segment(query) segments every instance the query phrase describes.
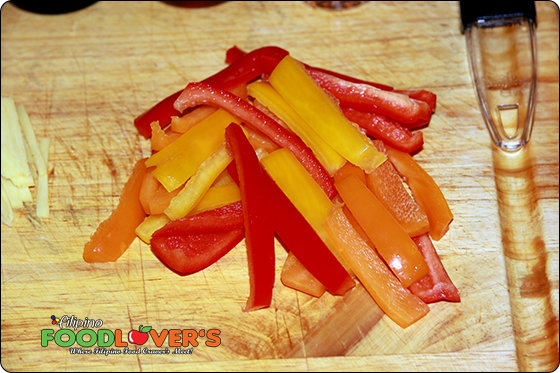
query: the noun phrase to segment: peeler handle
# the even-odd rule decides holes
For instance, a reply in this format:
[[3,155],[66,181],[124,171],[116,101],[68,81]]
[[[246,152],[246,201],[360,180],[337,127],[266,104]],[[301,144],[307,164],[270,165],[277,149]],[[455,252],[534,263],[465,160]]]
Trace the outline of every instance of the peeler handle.
[[507,151],[516,151],[529,142],[532,130],[536,98],[537,68],[536,21],[535,2],[520,1],[512,3],[498,2],[490,2],[480,7],[480,3],[460,1],[462,30],[466,36],[470,68],[477,96],[485,122],[494,144]]

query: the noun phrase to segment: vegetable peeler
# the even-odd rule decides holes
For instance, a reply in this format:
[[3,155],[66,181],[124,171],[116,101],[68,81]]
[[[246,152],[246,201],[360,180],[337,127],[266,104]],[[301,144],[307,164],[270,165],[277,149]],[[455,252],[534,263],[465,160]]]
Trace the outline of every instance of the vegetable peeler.
[[529,142],[532,130],[536,98],[537,69],[536,22],[536,10],[534,1],[501,2],[488,2],[483,5],[476,2],[460,1],[462,27],[461,32],[466,35],[469,64],[479,103],[492,140],[495,145],[507,151],[517,151]]

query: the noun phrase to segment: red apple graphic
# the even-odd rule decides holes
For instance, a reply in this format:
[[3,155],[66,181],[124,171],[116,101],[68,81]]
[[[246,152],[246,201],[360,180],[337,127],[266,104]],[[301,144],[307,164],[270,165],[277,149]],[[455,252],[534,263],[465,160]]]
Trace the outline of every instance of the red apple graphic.
[[139,345],[143,345],[147,341],[149,336],[148,332],[151,330],[151,326],[144,326],[144,328],[141,324],[138,331],[136,330],[131,330],[128,334],[128,341],[131,343]]

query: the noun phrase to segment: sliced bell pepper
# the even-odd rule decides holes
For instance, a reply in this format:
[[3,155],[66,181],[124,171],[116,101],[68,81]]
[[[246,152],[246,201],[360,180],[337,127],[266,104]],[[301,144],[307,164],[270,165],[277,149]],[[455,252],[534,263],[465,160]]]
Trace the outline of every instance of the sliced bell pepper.
[[355,123],[365,130],[368,135],[377,139],[382,140],[397,149],[404,152],[410,153],[421,148],[424,142],[422,132],[418,131],[413,133],[396,121],[389,118],[383,115],[356,109],[341,107],[346,118]]
[[[363,80],[325,69],[304,64],[307,71],[313,71],[317,73],[324,73],[355,83],[370,85],[383,90],[392,91],[392,87],[378,83]],[[261,62],[263,66],[264,73],[269,75],[285,55],[281,53],[267,53],[260,56]],[[235,46],[227,50],[225,62],[228,64],[232,64],[247,53]]]
[[415,244],[401,226],[383,206],[371,191],[354,174],[350,174],[342,180],[335,181],[335,185],[342,199],[372,242],[389,267],[402,283],[406,287],[427,275],[429,270],[425,261]]
[[395,90],[396,93],[404,94],[410,97],[410,98],[425,102],[427,103],[432,113],[435,112],[437,101],[437,95],[432,92],[425,90]]
[[146,217],[144,221],[140,224],[138,226],[135,230],[136,235],[145,243],[149,244],[152,236],[154,232],[162,228],[171,221],[165,214],[153,214]]
[[156,238],[152,238],[150,242],[152,250],[159,259],[171,269],[182,275],[195,273],[208,267],[216,262],[241,242],[244,236],[244,230],[241,228],[228,231],[222,231],[174,236],[161,236]]
[[275,272],[274,225],[267,180],[256,155],[239,125],[232,124],[226,128],[226,139],[235,161],[243,208],[243,215],[250,281],[250,293],[244,311],[249,312],[270,306],[274,284]]
[[281,276],[281,280],[284,285],[291,288],[305,293],[318,298],[322,296],[326,291],[326,287],[310,273],[296,257],[292,252],[289,252],[282,268]]
[[[429,232],[429,223],[427,215],[423,210],[410,195],[403,185],[403,181],[390,161],[388,161],[366,176],[366,185],[374,194],[383,205],[401,225],[411,238]],[[377,139],[374,143],[379,150],[386,153],[385,145]]]
[[321,233],[323,220],[332,207],[332,202],[320,187],[310,176],[289,150],[283,148],[269,154],[261,159],[261,163],[267,173],[275,183],[296,207],[314,229]]
[[329,235],[345,259],[349,264],[369,293],[384,312],[396,323],[404,329],[426,315],[430,309],[423,301],[406,289],[403,285],[393,274],[377,254],[374,248],[370,247],[353,228],[351,224],[342,211],[341,205],[335,205],[325,220],[325,226]]
[[153,238],[158,237],[160,234],[168,236],[174,236],[222,231],[227,231],[244,227],[243,212],[243,207],[240,201],[221,207],[168,222],[163,228],[154,233]]
[[116,261],[128,248],[136,238],[135,229],[144,220],[146,215],[139,198],[140,190],[143,182],[146,169],[145,163],[146,159],[142,159],[135,164],[133,171],[123,189],[122,194],[117,207],[109,217],[109,218],[100,224],[88,243],[84,246],[83,259],[87,262],[103,262]]
[[330,175],[336,173],[347,161],[316,133],[316,131],[306,122],[297,113],[269,83],[263,82],[253,82],[248,87],[248,93],[266,107],[277,116],[295,133],[302,139],[304,143],[312,149],[317,158],[325,168]]
[[203,83],[190,83],[177,100],[174,106],[180,111],[187,108],[203,104],[218,106],[226,110],[236,117],[241,119],[245,123],[261,131],[279,146],[287,148],[294,153],[294,154],[325,192],[329,198],[333,198],[336,194],[331,177],[315,156],[310,148],[306,146],[299,137],[282,127],[275,121],[246,101],[226,91],[217,88],[211,85]]
[[[271,46],[257,49],[243,56],[219,72],[209,77],[202,81],[219,87],[228,90],[233,88],[241,84],[247,83],[261,76],[263,71],[261,63],[261,55],[275,55],[284,56],[289,52],[277,47]],[[134,124],[137,129],[147,140],[151,135],[151,123],[155,121],[159,122],[160,126],[164,129],[170,122],[172,116],[176,116],[181,113],[174,108],[174,103],[181,94],[182,90],[169,96],[139,116],[134,120]]]
[[161,150],[174,141],[178,139],[181,135],[181,133],[176,133],[171,131],[167,132],[161,129],[158,122],[153,122],[151,125],[152,130],[151,143],[151,149],[154,151],[159,151]]
[[351,288],[355,286],[355,282],[326,245],[313,228],[276,183],[270,179],[270,189],[273,195],[274,225],[274,230],[284,245],[304,266],[319,281],[333,294],[343,295]]
[[139,194],[139,199],[142,206],[146,214],[151,214],[150,207],[150,201],[157,189],[160,184],[158,180],[153,176],[152,172],[156,167],[148,167],[145,173]]
[[144,136],[147,140],[152,134],[151,123],[157,122],[164,127],[171,121],[171,117],[179,114],[177,110],[173,108],[173,104],[180,95],[182,91],[178,91],[164,99],[148,110],[139,116],[134,120],[134,124],[140,134]]
[[413,238],[413,240],[421,252],[425,259],[430,270],[427,276],[414,283],[409,286],[409,290],[414,294],[427,303],[431,303],[443,300],[454,302],[460,302],[460,295],[458,290],[451,280],[441,261],[439,256],[428,234],[424,234]]
[[448,230],[449,226],[453,219],[453,215],[443,194],[438,186],[433,179],[409,154],[397,150],[389,146],[386,146],[387,153],[390,160],[393,165],[409,186],[414,198],[427,215],[430,227],[429,231],[432,239],[439,241],[445,234]]
[[241,197],[239,187],[233,182],[228,184],[212,186],[206,193],[200,201],[188,215],[193,215],[205,211],[221,207],[240,201]]
[[428,120],[431,116],[431,112],[430,108],[426,102],[415,100],[410,98],[406,95],[391,91],[387,91],[376,88],[366,84],[360,84],[354,83],[326,74],[321,75],[310,72],[311,77],[324,89],[330,93],[339,100],[341,106],[369,111],[384,115],[403,123],[414,123],[420,120]]
[[242,204],[238,202],[223,207],[169,222],[164,226],[153,233],[149,242],[153,251],[160,260],[170,268],[181,274],[188,274],[197,272],[216,262],[240,242],[244,238]]
[[364,184],[366,183],[366,179],[365,174],[361,168],[348,162],[332,177],[336,181],[334,182],[341,180],[347,176],[351,173],[355,174]]
[[201,200],[216,179],[226,168],[231,163],[232,159],[225,142],[206,160],[202,163],[196,172],[187,182],[181,191],[169,202],[169,206],[165,209],[164,213],[172,220],[187,216],[190,212]]
[[158,166],[152,173],[168,191],[172,191],[182,185],[195,173],[202,163],[224,143],[225,137],[225,128],[232,122],[239,123],[239,120],[223,110],[218,111],[196,125],[184,134],[178,139],[159,152],[151,156],[146,162],[146,167]]
[[269,81],[276,90],[301,117],[337,152],[350,162],[369,172],[386,160],[386,156],[378,152],[366,136],[359,132],[350,121],[346,119],[337,103],[312,79],[301,64],[288,55],[280,62],[269,77]]

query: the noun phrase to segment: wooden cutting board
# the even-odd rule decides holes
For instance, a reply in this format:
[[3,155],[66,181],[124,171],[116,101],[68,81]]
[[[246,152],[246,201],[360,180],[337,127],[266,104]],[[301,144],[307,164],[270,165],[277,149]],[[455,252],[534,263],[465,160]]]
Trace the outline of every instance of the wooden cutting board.
[[[553,371],[546,363],[558,355],[559,101],[559,46],[558,9],[553,2],[537,2],[538,98],[532,141],[513,167],[493,152],[469,75],[465,38],[460,32],[459,2],[370,2],[343,12],[316,9],[303,2],[226,2],[214,7],[199,9],[177,8],[161,2],[100,2],[75,13],[50,16],[27,13],[6,2],[1,11],[1,93],[26,107],[38,137],[50,137],[50,218],[38,220],[33,203],[18,211],[12,228],[2,225],[1,364],[6,371],[152,370],[430,370],[511,371],[530,366]],[[403,89],[425,88],[438,94],[438,109],[424,132],[425,146],[414,158],[433,176],[447,198],[455,218],[447,235],[435,245],[450,276],[461,292],[462,303],[436,303],[424,319],[404,330],[385,317],[360,285],[342,298],[325,295],[318,300],[284,287],[278,279],[286,252],[277,244],[277,279],[271,308],[248,314],[242,312],[249,290],[244,243],[206,270],[186,278],[166,269],[138,239],[116,263],[89,264],[82,261],[82,250],[91,233],[114,209],[135,161],[150,154],[149,143],[137,133],[131,121],[146,109],[191,81],[201,80],[223,68],[225,51],[234,44],[247,51],[266,45],[278,45],[306,63]],[[160,334],[163,330],[194,330],[200,334],[191,354],[123,354],[124,347],[110,346],[122,352],[117,355],[75,354],[51,341],[41,348],[41,330],[59,328],[51,324],[51,315],[103,321],[102,329],[125,334],[145,324]],[[529,200],[531,242],[524,242],[538,255],[530,269],[524,268],[503,247],[511,237],[511,192]],[[220,330],[220,346],[208,347],[209,336],[200,331]],[[172,348],[167,339],[160,348],[151,339],[143,346],[152,351]],[[526,192],[518,192],[522,181]]]

